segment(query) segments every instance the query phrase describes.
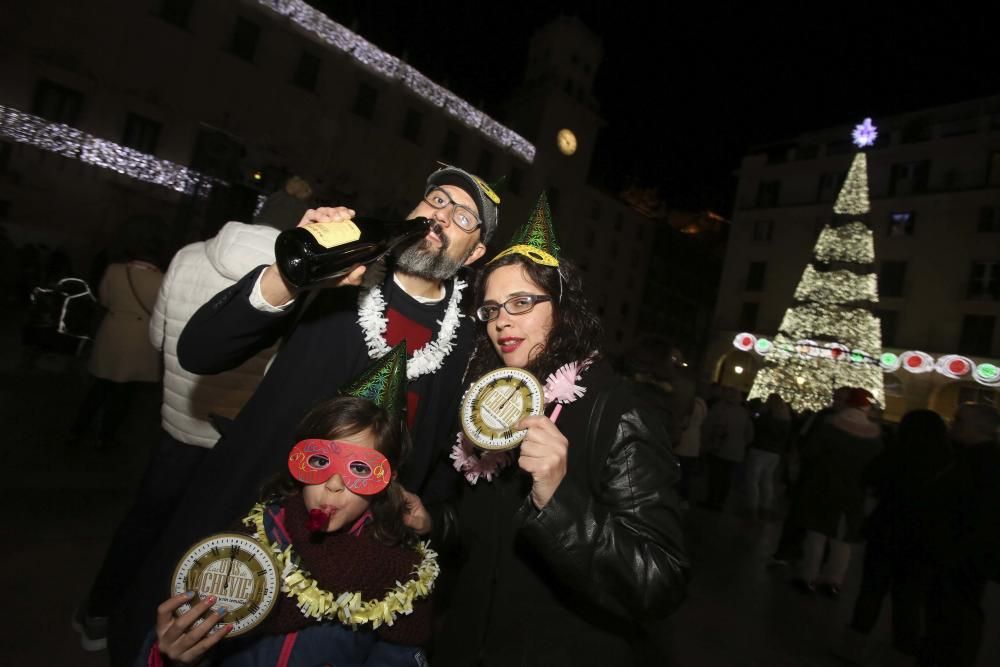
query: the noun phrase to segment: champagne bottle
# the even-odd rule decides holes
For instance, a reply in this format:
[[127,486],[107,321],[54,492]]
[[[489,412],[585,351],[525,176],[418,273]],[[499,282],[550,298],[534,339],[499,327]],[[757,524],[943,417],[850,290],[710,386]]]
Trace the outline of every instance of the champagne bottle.
[[276,263],[283,278],[296,288],[306,288],[323,281],[344,276],[356,265],[373,263],[396,246],[410,244],[426,236],[431,224],[430,220],[420,217],[403,221],[387,221],[358,216],[352,220],[314,223],[283,231],[277,238],[275,244]]

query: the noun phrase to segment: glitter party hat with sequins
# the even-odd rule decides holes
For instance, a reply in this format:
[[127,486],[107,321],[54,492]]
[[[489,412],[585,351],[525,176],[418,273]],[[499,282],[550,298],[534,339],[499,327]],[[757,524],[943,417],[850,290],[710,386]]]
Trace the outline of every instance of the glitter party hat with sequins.
[[406,373],[406,343],[404,339],[387,354],[376,361],[357,378],[343,390],[343,394],[371,400],[390,414],[399,415],[403,414],[406,404],[405,398],[407,378]]
[[491,262],[511,254],[519,254],[538,264],[553,267],[559,267],[560,247],[556,239],[552,223],[551,213],[546,194],[542,192],[529,219],[515,234],[508,247],[491,260]]

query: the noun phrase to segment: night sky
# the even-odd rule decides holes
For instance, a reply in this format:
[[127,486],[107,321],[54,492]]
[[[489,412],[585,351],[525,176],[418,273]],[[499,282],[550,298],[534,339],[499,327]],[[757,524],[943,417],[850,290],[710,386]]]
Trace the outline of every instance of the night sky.
[[315,3],[330,15],[389,52],[401,56],[424,73],[493,115],[523,75],[529,35],[558,13],[578,16],[602,38],[605,53],[594,90],[608,124],[600,134],[590,178],[615,190],[631,182],[658,188],[669,207],[713,210],[729,215],[736,181],[733,172],[749,147],[796,136],[798,132],[859,121],[864,117],[886,115],[1000,93],[1000,52],[986,16],[956,13],[954,5],[917,13],[909,6],[874,10],[844,3],[808,3],[809,11],[828,14],[820,21],[804,12],[780,13],[751,8],[732,10],[713,2],[703,11],[675,3],[634,13],[621,13],[628,3],[382,3],[354,0]]

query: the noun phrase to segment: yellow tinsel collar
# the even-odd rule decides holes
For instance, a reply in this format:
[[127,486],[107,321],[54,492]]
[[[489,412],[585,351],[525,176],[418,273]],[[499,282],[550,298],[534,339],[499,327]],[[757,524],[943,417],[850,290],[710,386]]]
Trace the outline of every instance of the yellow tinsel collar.
[[417,543],[416,550],[422,557],[422,561],[415,569],[416,577],[402,584],[398,582],[381,600],[362,601],[360,592],[344,592],[338,595],[320,588],[308,572],[297,565],[298,559],[290,544],[284,549],[269,540],[264,529],[264,504],[257,503],[242,523],[255,529],[257,540],[271,549],[281,570],[282,590],[287,596],[296,598],[300,611],[307,617],[323,621],[332,619],[356,628],[360,624],[371,623],[374,630],[384,624],[391,626],[398,615],[407,615],[413,612],[413,601],[429,596],[440,570],[436,552],[430,548],[428,542]]

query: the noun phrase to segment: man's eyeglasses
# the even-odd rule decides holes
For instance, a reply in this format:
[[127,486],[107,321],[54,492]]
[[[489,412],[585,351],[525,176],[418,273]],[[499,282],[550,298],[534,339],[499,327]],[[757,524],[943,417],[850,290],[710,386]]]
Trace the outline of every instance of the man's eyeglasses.
[[552,300],[552,297],[547,295],[529,295],[520,295],[512,297],[501,304],[485,304],[476,310],[476,315],[479,320],[483,322],[490,322],[498,317],[501,307],[512,315],[518,315],[526,313],[532,310],[536,304]]
[[436,209],[442,209],[449,205],[453,206],[450,218],[451,222],[466,232],[472,232],[480,226],[481,222],[477,215],[471,210],[465,206],[457,203],[442,189],[438,187],[431,187],[424,196],[424,200],[427,204]]

